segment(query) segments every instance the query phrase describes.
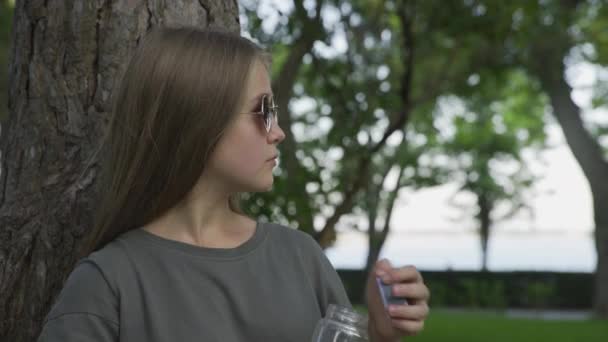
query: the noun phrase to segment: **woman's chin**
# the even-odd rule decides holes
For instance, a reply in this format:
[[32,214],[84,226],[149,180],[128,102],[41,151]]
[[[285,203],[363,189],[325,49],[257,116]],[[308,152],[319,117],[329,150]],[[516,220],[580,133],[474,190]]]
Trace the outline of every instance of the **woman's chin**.
[[257,184],[252,185],[250,188],[247,192],[267,192],[271,191],[274,183],[274,180],[272,176],[269,180],[264,180],[264,182],[260,182]]
[[264,192],[268,192],[272,190],[274,182],[274,179],[271,179],[271,180],[265,187],[263,191]]

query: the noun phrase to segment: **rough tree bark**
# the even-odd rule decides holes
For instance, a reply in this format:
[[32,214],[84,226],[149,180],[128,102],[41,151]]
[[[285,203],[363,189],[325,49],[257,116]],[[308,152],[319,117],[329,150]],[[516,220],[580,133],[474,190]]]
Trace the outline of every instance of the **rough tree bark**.
[[223,27],[235,32],[239,31],[238,8],[235,0],[124,0],[120,1],[100,0],[33,0],[16,2],[9,67],[9,117],[2,127],[0,145],[0,341],[32,341],[37,336],[43,319],[73,265],[75,247],[91,225],[94,191],[97,175],[97,146],[108,118],[109,98],[117,75],[121,73],[127,58],[141,37],[150,27],[158,25],[193,25],[199,27]]

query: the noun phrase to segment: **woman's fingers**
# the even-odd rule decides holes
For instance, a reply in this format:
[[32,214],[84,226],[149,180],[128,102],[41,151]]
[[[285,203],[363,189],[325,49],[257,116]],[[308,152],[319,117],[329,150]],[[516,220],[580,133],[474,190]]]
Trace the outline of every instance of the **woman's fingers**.
[[392,319],[392,324],[394,328],[399,330],[404,335],[409,336],[413,336],[419,334],[423,330],[424,326],[424,321],[403,320],[397,319]]
[[422,283],[415,282],[417,283],[399,283],[392,286],[392,294],[397,297],[404,297],[409,299],[420,300],[426,300],[430,297],[430,292],[428,288]]
[[375,272],[377,276],[380,276],[384,282],[388,284],[392,284],[404,282],[422,282],[423,280],[421,275],[419,271],[413,266],[407,266],[395,268],[391,267],[389,261],[381,260],[376,266]]
[[411,282],[422,282],[422,277],[419,271],[413,266],[405,266],[391,269],[389,273],[392,283]]
[[424,302],[417,305],[390,305],[388,309],[389,314],[393,319],[416,320],[423,320],[427,318],[429,311],[428,305]]

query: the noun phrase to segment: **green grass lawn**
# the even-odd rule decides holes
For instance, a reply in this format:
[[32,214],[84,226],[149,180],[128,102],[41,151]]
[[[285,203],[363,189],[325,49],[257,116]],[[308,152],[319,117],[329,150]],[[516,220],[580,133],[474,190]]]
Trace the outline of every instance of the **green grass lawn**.
[[438,341],[497,342],[507,341],[524,342],[530,341],[539,342],[545,341],[558,342],[580,341],[591,342],[608,342],[608,322],[596,320],[576,321],[556,321],[550,320],[510,318],[499,314],[463,313],[444,312],[439,309],[431,311],[424,330],[420,335],[407,340],[420,342],[427,341]]
[[[405,339],[409,341],[424,342],[535,342],[608,342],[608,322],[597,320],[574,321],[570,320],[553,320],[510,318],[498,313],[460,312],[444,311],[440,309],[431,309],[431,313],[426,322],[424,331],[418,336]],[[363,306],[356,309],[365,312]]]

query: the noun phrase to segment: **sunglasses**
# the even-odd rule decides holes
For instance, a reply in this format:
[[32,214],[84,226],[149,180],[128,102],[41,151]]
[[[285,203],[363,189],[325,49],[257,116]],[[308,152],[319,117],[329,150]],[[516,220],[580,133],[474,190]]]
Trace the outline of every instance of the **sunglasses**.
[[275,105],[274,99],[271,95],[263,94],[261,100],[260,111],[247,113],[242,114],[250,114],[261,115],[263,120],[264,125],[267,133],[269,133],[271,129],[274,122],[278,122],[278,107],[279,106]]

